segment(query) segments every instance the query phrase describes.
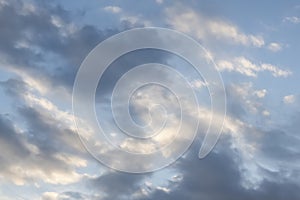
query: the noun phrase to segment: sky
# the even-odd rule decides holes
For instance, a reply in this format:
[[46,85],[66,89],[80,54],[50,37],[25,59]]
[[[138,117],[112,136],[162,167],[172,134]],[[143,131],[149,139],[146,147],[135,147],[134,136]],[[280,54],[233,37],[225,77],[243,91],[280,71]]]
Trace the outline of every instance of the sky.
[[[300,5],[299,1],[244,1],[166,0],[92,0],[88,1],[0,0],[0,185],[0,199],[45,200],[157,200],[182,199],[195,200],[270,199],[277,200],[286,199],[295,200],[300,198],[300,88],[300,56]],[[204,47],[222,79],[226,98],[226,116],[224,120],[211,120],[211,95],[208,82],[193,69],[190,63],[173,53],[155,49],[141,49],[121,56],[110,64],[99,81],[94,98],[97,120],[112,141],[113,145],[125,151],[148,155],[162,145],[167,145],[176,138],[171,150],[165,149],[157,156],[145,161],[136,156],[123,155],[105,146],[105,139],[90,128],[89,120],[79,115],[73,115],[72,104],[73,88],[77,74],[84,60],[99,43],[121,32],[144,27],[157,27],[170,29],[185,34]],[[150,142],[140,143],[128,137],[115,123],[117,117],[125,128],[131,127],[127,113],[116,113],[112,110],[113,92],[119,80],[126,81],[119,89],[118,95],[126,95],[134,82],[142,82],[151,78],[162,80],[180,94],[175,94],[168,88],[150,84],[135,90],[129,100],[127,109],[133,122],[149,129],[135,133],[146,137],[149,130],[156,130],[166,120],[160,135],[155,136]],[[223,127],[221,135],[216,145],[206,157],[199,159],[198,152],[209,127]],[[158,63],[170,66],[170,70],[160,71],[153,66],[150,71],[133,71],[135,67],[149,63]],[[145,172],[154,165],[162,166],[167,159],[172,160],[166,167],[145,173],[129,173],[116,170],[134,168]],[[77,95],[85,103],[87,89],[91,85],[88,78]],[[198,57],[203,56],[176,41],[173,46]],[[171,157],[175,153],[185,149],[183,145],[190,144],[189,137],[195,133],[195,139],[183,155]],[[101,63],[103,56],[112,54],[119,49],[111,48],[98,57]],[[197,101],[196,106],[185,86],[192,88]],[[118,98],[115,104],[117,108],[126,104]],[[223,113],[216,110],[215,116],[221,119]],[[122,75],[134,72],[128,80]],[[222,96],[220,91],[213,94],[217,99]],[[106,163],[99,162],[96,156],[101,156]],[[184,85],[179,81],[183,77],[188,84]],[[199,122],[198,130],[194,128],[195,121]],[[177,70],[181,75],[168,74]],[[120,50],[127,44],[121,43]],[[178,106],[183,106],[183,114]],[[180,136],[175,135],[180,128]],[[136,41],[127,40],[128,44]]]

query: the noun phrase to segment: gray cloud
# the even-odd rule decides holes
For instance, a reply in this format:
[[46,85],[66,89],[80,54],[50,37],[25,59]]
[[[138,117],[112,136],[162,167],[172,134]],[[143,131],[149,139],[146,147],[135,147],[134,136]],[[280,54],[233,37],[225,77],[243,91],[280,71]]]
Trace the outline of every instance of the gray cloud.
[[[50,182],[54,183],[58,181],[59,182],[64,183],[63,176],[69,173],[71,179],[76,177],[72,168],[73,168],[67,160],[63,160],[58,157],[54,154],[49,153],[49,151],[45,151],[45,149],[37,148],[31,143],[29,141],[26,135],[27,133],[21,132],[14,128],[15,125],[6,117],[2,116],[0,118],[0,134],[1,152],[6,152],[1,155],[1,169],[0,173],[3,178],[16,184],[21,185],[25,184],[25,182],[38,181],[42,180],[46,182]],[[59,152],[63,155],[62,151]],[[42,143],[46,144],[47,142]]]
[[[232,147],[235,138],[227,136],[223,137],[216,150],[203,160],[197,158],[198,148],[194,146],[185,157],[179,160],[169,168],[183,175],[183,179],[174,184],[170,183],[170,192],[154,187],[137,199],[196,199],[216,200],[221,199],[272,199],[276,200],[285,199],[299,199],[300,179],[299,162],[299,113],[295,114],[291,123],[283,127],[271,129],[266,131],[256,127],[244,129],[247,131],[236,133],[241,135],[245,134],[246,141],[250,144],[255,144],[257,151],[250,162],[257,166],[259,173],[249,174],[257,176],[262,180],[255,188],[246,188],[242,185],[245,178],[245,169],[241,166],[244,164],[248,167],[236,147]],[[76,72],[81,62],[90,50],[102,40],[124,29],[137,26],[125,21],[123,27],[107,30],[102,30],[90,25],[72,28],[72,20],[68,11],[61,7],[46,3],[36,3],[36,10],[25,10],[25,2],[16,0],[2,6],[0,12],[0,55],[6,62],[0,67],[9,71],[13,69],[21,70],[20,74],[29,73],[33,78],[50,82],[49,88],[60,86],[67,88],[70,92]],[[24,184],[27,180],[30,185],[37,180],[56,184],[77,182],[81,180],[81,174],[75,171],[82,160],[89,159],[79,142],[74,130],[50,111],[24,101],[26,94],[31,93],[29,84],[19,79],[10,79],[0,84],[17,102],[16,114],[0,115],[0,157],[0,176],[17,184]],[[96,193],[103,193],[102,197],[86,195],[80,191],[72,192],[68,190],[58,195],[58,199],[132,199],[132,194],[140,190],[146,179],[154,174],[135,175],[110,171],[98,177],[88,179],[88,187]],[[99,88],[99,102],[105,98],[118,78],[133,66],[153,61],[163,63],[167,61],[169,55],[163,55],[159,52],[148,51],[128,55],[113,63],[102,80],[103,86]],[[235,90],[228,88],[229,100],[229,117],[236,119],[245,119],[248,115],[248,106]],[[247,96],[258,110],[263,109],[255,97]],[[53,17],[58,17],[56,23],[63,23],[61,27],[53,22]],[[73,161],[69,160],[73,156],[77,158]],[[15,120],[16,115],[22,122]]]
[[72,85],[77,70],[84,58],[93,47],[112,34],[119,32],[119,29],[111,30],[100,30],[90,25],[86,25],[79,27],[70,20],[70,13],[59,6],[53,5],[49,3],[33,3],[34,9],[28,10],[26,2],[15,0],[2,6],[0,14],[0,25],[2,28],[0,35],[0,55],[4,62],[1,67],[8,70],[13,70],[12,67],[30,74],[37,79],[42,80],[47,80],[54,86],[64,86],[70,89]]
[[0,115],[0,151],[5,153],[0,155],[1,163],[1,169],[0,173],[4,180],[9,181],[21,185],[28,183],[32,184],[41,181],[49,183],[57,183],[64,184],[78,181],[83,176],[75,170],[86,165],[86,159],[89,159],[76,134],[68,124],[56,117],[59,112],[54,109],[46,111],[49,105],[47,103],[43,105],[43,99],[32,99],[32,102],[37,101],[34,107],[27,99],[30,93],[26,84],[21,81],[11,79],[0,84],[15,100],[17,106],[18,117],[13,114],[4,115]]
[[141,174],[143,175],[135,174],[131,174],[113,171],[110,171],[105,174],[100,176],[100,177],[93,179],[90,180],[89,184],[97,191],[105,194],[105,197],[101,198],[101,200],[118,199],[128,199],[134,193],[139,190],[140,186],[145,178],[151,174]]
[[[237,156],[235,152],[227,148],[222,148],[223,152],[213,152],[203,160],[198,160],[197,155],[197,150],[193,149],[186,158],[181,159],[176,163],[175,167],[183,176],[183,180],[179,183],[177,187],[170,192],[166,192],[158,189],[149,196],[141,199],[166,199],[164,200],[173,199],[189,199],[193,200],[200,199],[215,200],[222,199],[226,200],[233,199],[274,199],[279,200],[287,198],[292,199],[298,199],[300,185],[293,182],[287,179],[282,179],[275,173],[271,173],[272,176],[278,177],[272,181],[266,180],[256,189],[246,189],[240,184],[243,180],[239,167],[239,163],[235,161]],[[222,138],[223,143],[225,138]],[[229,143],[223,145],[230,145]]]

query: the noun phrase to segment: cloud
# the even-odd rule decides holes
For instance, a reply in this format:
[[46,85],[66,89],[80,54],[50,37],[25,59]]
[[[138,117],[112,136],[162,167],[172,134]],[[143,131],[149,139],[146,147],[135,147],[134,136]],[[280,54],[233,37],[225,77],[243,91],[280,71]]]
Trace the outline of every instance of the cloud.
[[118,199],[126,199],[131,198],[132,195],[139,190],[141,184],[145,178],[149,176],[149,174],[131,174],[120,172],[111,171],[104,174],[99,177],[90,180],[88,184],[98,191],[100,191],[106,195],[102,198],[103,200]]
[[156,0],[157,5],[158,4],[161,4],[165,1],[163,0]]
[[286,17],[285,16],[284,21],[294,23],[292,24],[296,24],[300,23],[300,18],[295,16],[291,16],[293,17]]
[[270,112],[266,110],[265,110],[261,113],[265,116],[270,116]]
[[236,26],[223,20],[214,18],[208,17],[199,13],[192,9],[180,4],[176,6],[167,8],[166,10],[167,20],[171,27],[179,31],[190,34],[194,36],[200,40],[212,39],[216,39],[231,43],[236,44],[247,46],[261,47],[265,45],[264,39],[258,35],[245,34]]
[[[232,199],[236,197],[247,199],[282,199],[281,196],[287,196],[293,200],[298,198],[298,191],[300,184],[298,180],[299,172],[297,169],[298,161],[291,163],[287,162],[292,158],[297,159],[297,155],[300,150],[298,146],[299,139],[291,132],[284,132],[280,130],[275,130],[265,131],[259,128],[241,122],[237,119],[233,117],[228,117],[225,126],[225,130],[230,131],[225,135],[223,135],[216,148],[209,156],[202,160],[197,159],[198,145],[194,144],[188,153],[171,166],[173,174],[180,174],[179,178],[170,179],[170,183],[164,186],[156,187],[146,181],[150,177],[146,175],[138,176],[122,173],[118,173],[112,172],[99,177],[91,182],[99,191],[105,191],[107,199],[115,198],[122,199],[127,199],[129,193],[131,199],[145,200],[156,199],[189,199],[194,200],[204,197],[209,200],[226,199]],[[288,126],[296,128],[297,124],[289,124]],[[111,192],[111,185],[116,189]],[[143,186],[143,181],[146,185],[145,189]],[[133,183],[128,186],[128,182]],[[293,173],[293,177],[289,176]]]
[[260,90],[254,91],[254,94],[258,95],[257,96],[257,97],[262,98],[264,98],[267,93],[267,90],[265,89]]
[[[75,166],[81,165],[82,159],[76,156],[73,158],[75,162],[71,165],[69,154],[65,154],[61,152],[51,153],[44,149],[39,148],[36,144],[32,143],[26,135],[30,133],[19,131],[13,126],[17,126],[5,117],[1,116],[0,120],[1,134],[0,143],[1,141],[1,151],[6,152],[6,154],[1,156],[1,173],[2,179],[12,182],[17,185],[23,185],[28,182],[43,181],[47,183],[58,184],[66,184],[79,181],[81,177],[74,169]],[[9,136],[4,135],[9,133]]]
[[[208,200],[213,200],[222,199],[226,200],[238,198],[249,199],[256,199],[260,200],[267,199],[282,199],[281,196],[288,196],[292,199],[297,199],[299,185],[288,181],[284,182],[278,181],[270,182],[272,181],[264,181],[258,189],[245,188],[241,186],[242,179],[243,179],[239,170],[239,163],[233,159],[234,151],[226,150],[222,148],[219,153],[213,153],[204,160],[197,160],[196,151],[191,151],[186,158],[180,159],[174,168],[183,173],[183,178],[176,187],[167,192],[156,189],[148,196],[140,199],[146,200],[147,199],[163,199],[167,200],[170,199],[174,200],[185,199],[195,200],[200,198],[204,198]],[[222,145],[226,145],[226,141],[225,143]]]
[[41,197],[41,200],[100,200],[100,199],[102,200],[102,197],[99,195],[89,195],[78,192],[74,192],[68,191],[70,192],[64,192],[60,193],[54,192],[44,192]]
[[117,6],[108,6],[104,7],[104,10],[112,13],[119,13],[123,10],[119,7]]
[[3,6],[0,13],[0,25],[4,27],[0,34],[0,53],[1,61],[0,65],[1,69],[18,75],[39,92],[46,94],[60,90],[59,94],[67,93],[71,93],[73,82],[77,71],[81,63],[87,54],[100,42],[112,34],[119,32],[119,29],[100,30],[93,26],[89,25],[85,25],[79,26],[69,19],[72,14],[65,10],[60,6],[56,6],[49,4],[44,4],[32,3],[30,12],[21,12],[23,9],[28,10],[28,4],[21,1],[17,1],[13,0]]
[[[194,145],[187,155],[176,162],[172,167],[183,175],[176,188],[168,188],[164,192],[163,190],[155,189],[145,197],[140,199],[198,199],[202,197],[209,200],[225,199],[233,199],[237,197],[245,199],[282,199],[282,196],[289,196],[290,199],[297,199],[299,194],[298,190],[300,186],[299,178],[300,174],[297,168],[299,164],[298,152],[300,151],[299,146],[299,138],[295,132],[291,131],[286,132],[279,129],[274,129],[266,131],[252,126],[245,123],[241,123],[238,129],[231,129],[229,134],[223,135],[215,149],[209,156],[202,160],[197,159],[197,149]],[[296,130],[299,125],[293,122],[282,128],[287,131],[289,126]],[[293,163],[289,162],[291,159],[296,161]],[[237,123],[233,119],[232,123]],[[296,122],[298,118],[294,120]]]
[[288,96],[284,96],[283,101],[285,104],[290,104],[294,103],[296,99],[295,95],[286,95]]
[[[0,150],[5,153],[0,156],[0,174],[3,184],[12,182],[16,184],[31,188],[35,182],[43,182],[41,191],[50,191],[40,195],[42,200],[93,199],[188,199],[195,200],[201,198],[209,200],[224,199],[280,199],[284,197],[293,200],[299,198],[299,138],[297,134],[299,129],[299,115],[293,118],[294,122],[283,127],[268,127],[268,123],[259,128],[251,123],[251,117],[258,121],[257,115],[271,115],[261,100],[271,93],[262,87],[254,88],[252,83],[236,84],[227,87],[228,95],[228,116],[224,125],[224,134],[215,150],[203,160],[198,159],[198,143],[186,155],[168,168],[172,171],[172,177],[166,185],[154,184],[169,172],[164,172],[152,182],[148,181],[154,174],[134,175],[109,171],[91,178],[82,171],[91,170],[91,161],[78,141],[70,111],[62,108],[47,95],[54,94],[56,100],[60,100],[63,93],[69,92],[80,62],[95,45],[110,35],[121,30],[117,28],[113,30],[100,30],[93,26],[78,26],[73,24],[70,13],[59,6],[50,6],[50,4],[32,4],[15,1],[0,1],[0,23],[1,27],[0,42],[1,69],[14,73],[17,77],[0,83],[13,100],[13,105],[17,105],[16,110],[8,115],[0,114]],[[209,38],[245,46],[261,47],[265,46],[264,39],[260,35],[244,33],[238,26],[220,19],[207,17],[190,9],[170,9],[166,10],[169,22],[172,27],[193,35],[202,40]],[[165,63],[168,56],[160,56],[150,51],[128,57],[114,64],[104,78],[101,98],[107,102],[108,91],[122,74],[135,65],[153,61],[161,61]],[[275,77],[287,77],[292,73],[270,64],[257,64],[243,57],[220,61],[221,70],[234,71],[249,77],[257,77],[260,72],[269,72]],[[170,103],[170,98],[164,92],[153,90],[151,92],[154,98]],[[144,118],[141,107],[151,102],[143,98],[137,105],[137,117]],[[202,108],[201,125],[208,124],[210,113],[208,109]],[[193,87],[199,89],[206,85],[199,80],[192,82]],[[293,101],[294,95],[287,95],[283,101],[287,103]],[[276,42],[266,46],[275,51],[279,50]],[[138,22],[138,16],[126,16],[133,22]],[[190,117],[200,117],[194,115],[195,108],[190,107]],[[127,62],[121,70],[117,70],[117,66],[122,64],[122,61]],[[88,193],[81,191],[87,182]],[[130,160],[133,165],[141,160]],[[114,8],[109,8],[108,11],[119,12]],[[74,189],[76,182],[80,187]],[[186,129],[190,128],[187,122]]]
[[263,109],[263,105],[261,101],[261,99],[265,97],[267,90],[265,89],[260,90],[256,90],[251,82],[244,82],[246,83],[232,84],[227,87],[228,105],[228,109],[229,113],[237,117],[247,116],[251,114],[258,114],[259,111]]
[[[3,166],[3,176],[7,180],[20,184],[25,184],[41,180],[47,183],[56,184],[65,184],[76,183],[85,175],[76,171],[79,168],[85,168],[87,164],[86,152],[83,148],[78,138],[74,124],[72,114],[68,111],[61,109],[57,104],[58,101],[62,101],[63,106],[66,102],[61,98],[66,94],[67,104],[70,99],[70,92],[76,72],[82,60],[95,45],[110,35],[119,31],[118,29],[105,31],[102,31],[92,26],[74,27],[67,37],[60,31],[72,24],[69,20],[69,13],[60,7],[53,7],[48,4],[35,5],[33,11],[27,12],[21,15],[18,11],[19,7],[25,7],[23,3],[18,7],[12,3],[4,5],[1,15],[14,22],[20,20],[21,25],[10,23],[6,26],[6,32],[0,32],[5,34],[1,35],[0,44],[7,44],[7,47],[0,46],[0,54],[2,51],[4,59],[0,69],[17,74],[16,78],[2,82],[1,85],[17,104],[17,115],[22,121],[22,128],[26,137],[24,136],[33,155],[25,158],[23,165],[23,171],[6,172]],[[165,56],[160,56],[159,53],[153,54],[147,52],[132,56],[127,59],[128,66],[132,68],[131,64],[145,62],[149,60],[165,60]],[[26,30],[37,37],[27,37],[27,35],[14,35],[5,33],[19,33]],[[110,70],[112,76],[119,76],[123,69],[119,70]],[[18,41],[21,40],[16,47],[11,41]],[[38,48],[39,57],[35,57],[35,52]],[[20,48],[25,55],[19,54]],[[57,63],[52,65],[54,57]],[[14,177],[7,176],[10,172]],[[50,60],[47,55],[53,55]],[[107,83],[113,83],[109,79]],[[55,96],[52,99],[48,96]],[[30,166],[34,169],[29,170]],[[41,34],[44,38],[39,37]],[[20,61],[17,60],[19,55]],[[35,160],[38,155],[39,159]],[[107,87],[106,83],[103,87]],[[14,145],[17,147],[22,145]]]
[[288,70],[283,70],[278,67],[268,63],[256,64],[252,62],[244,57],[236,57],[231,61],[225,60],[221,60],[217,62],[218,69],[222,71],[227,71],[231,72],[232,71],[237,72],[243,75],[251,77],[257,77],[258,73],[264,71],[269,72],[275,77],[286,77],[291,76],[292,72]]
[[270,43],[267,48],[272,51],[274,52],[278,52],[278,51],[282,50],[282,48],[281,44],[273,42],[274,43]]
[[42,194],[41,200],[57,200],[57,198],[59,194],[54,192],[46,192]]
[[[80,143],[75,132],[72,115],[60,110],[48,100],[38,97],[31,93],[26,83],[18,81],[10,80],[1,84],[20,106],[17,109],[19,116],[15,123],[10,119],[14,115],[0,116],[0,133],[1,151],[6,151],[6,154],[1,156],[1,169],[0,173],[3,179],[14,183],[20,185],[42,181],[46,183],[57,184],[69,184],[79,181],[84,175],[77,172],[77,168],[87,167],[86,153]],[[19,120],[24,122],[20,125]]]

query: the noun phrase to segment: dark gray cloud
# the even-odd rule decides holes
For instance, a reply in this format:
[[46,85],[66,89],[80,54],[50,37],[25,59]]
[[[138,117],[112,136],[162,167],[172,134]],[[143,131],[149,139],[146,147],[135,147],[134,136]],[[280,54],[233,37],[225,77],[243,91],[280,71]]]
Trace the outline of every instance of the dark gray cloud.
[[[186,158],[182,158],[176,163],[175,167],[183,176],[183,180],[179,183],[177,187],[170,192],[166,192],[161,190],[157,190],[149,196],[141,199],[163,199],[168,200],[187,199],[194,200],[199,199],[214,200],[225,199],[223,200],[238,199],[259,199],[257,200],[270,199],[279,200],[287,198],[295,200],[299,198],[300,192],[299,194],[300,185],[292,181],[283,178],[274,173],[272,175],[278,177],[272,181],[264,180],[260,186],[256,189],[247,189],[242,186],[242,176],[239,167],[239,163],[235,161],[238,155],[227,147],[222,147],[223,152],[214,152],[204,159],[200,161],[197,157],[197,149],[192,149]],[[224,142],[226,138],[221,138],[225,146],[230,145],[230,138],[227,144]]]
[[[143,200],[162,199],[166,200],[189,199],[193,200],[204,199],[208,200],[231,199],[256,199],[260,200],[269,199],[280,200],[287,199],[297,200],[300,194],[299,190],[300,186],[299,178],[300,174],[299,165],[299,140],[298,131],[300,127],[296,120],[299,118],[299,113],[292,118],[295,119],[280,128],[273,129],[267,131],[257,127],[245,128],[245,132],[237,133],[245,135],[249,144],[255,144],[256,154],[248,153],[254,155],[248,163],[240,152],[241,150],[232,145],[236,139],[228,134],[222,136],[215,150],[202,160],[198,159],[198,142],[195,142],[192,147],[185,156],[177,161],[169,167],[182,176],[182,180],[175,183],[171,183],[166,187],[170,190],[162,190],[161,188],[153,187],[148,188],[148,193],[142,195],[136,199]],[[119,197],[126,199],[134,199],[133,194],[141,189],[146,180],[154,174],[150,174],[143,176],[136,176],[124,173],[120,173],[112,172],[93,180],[92,183],[97,190],[106,193],[108,199]],[[245,186],[245,179],[250,179],[256,177],[262,180],[249,187]],[[257,166],[258,171],[251,171],[251,166],[246,165],[253,164]],[[245,173],[245,170],[250,170],[250,173]]]
[[111,171],[104,174],[97,178],[89,180],[89,184],[95,189],[95,191],[106,194],[105,195],[105,197],[101,198],[102,200],[117,199],[125,199],[123,200],[130,198],[131,195],[140,189],[142,183],[143,185],[143,180],[151,174],[132,174],[120,172],[112,171]]
[[[14,0],[9,3],[2,6],[0,14],[0,24],[2,28],[0,38],[1,50],[0,48],[1,54],[5,55],[9,62],[25,67],[34,67],[36,62],[44,60],[41,52],[35,52],[31,47],[37,46],[42,47],[53,50],[60,47],[61,42],[58,39],[60,38],[58,29],[51,22],[51,15],[65,15],[65,13],[62,9],[58,7],[49,9],[43,8],[36,11],[28,11],[24,10],[25,4],[23,1]],[[27,42],[29,46],[18,46],[18,42]]]
[[24,136],[19,133],[13,125],[12,121],[8,118],[10,117],[6,115],[0,115],[0,139],[2,152],[1,157],[2,162],[1,163],[2,167],[0,168],[4,169],[3,165],[6,165],[8,161],[11,165],[14,161],[14,160],[11,161],[12,156],[21,157],[25,157],[30,155],[30,151],[29,150],[24,144],[25,140]]

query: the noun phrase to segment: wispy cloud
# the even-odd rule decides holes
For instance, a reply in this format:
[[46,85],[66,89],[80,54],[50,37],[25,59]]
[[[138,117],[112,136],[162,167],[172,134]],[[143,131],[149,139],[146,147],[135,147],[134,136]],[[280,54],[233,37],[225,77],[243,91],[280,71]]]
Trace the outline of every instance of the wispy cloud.
[[119,7],[117,6],[108,6],[104,7],[104,10],[112,13],[119,13],[123,10]]
[[290,22],[294,24],[299,24],[300,22],[300,18],[295,16],[291,16],[293,17],[285,17],[284,20],[286,22]]
[[190,8],[181,5],[177,7],[171,7],[166,9],[166,13],[168,22],[172,27],[180,31],[193,35],[199,39],[203,40],[211,38],[221,40],[235,44],[247,46],[261,47],[265,45],[265,42],[262,36],[243,33],[237,26],[233,24],[217,18],[212,18],[201,14]]
[[270,43],[267,47],[268,49],[274,52],[278,52],[278,51],[282,50],[282,45],[278,43],[272,42],[274,43]]
[[276,66],[268,63],[256,64],[252,62],[244,57],[237,57],[230,61],[226,60],[220,60],[217,65],[220,71],[232,71],[237,72],[243,75],[251,77],[257,77],[258,73],[261,72],[267,72],[271,73],[274,77],[286,77],[291,76],[292,72],[288,70],[283,70]]

